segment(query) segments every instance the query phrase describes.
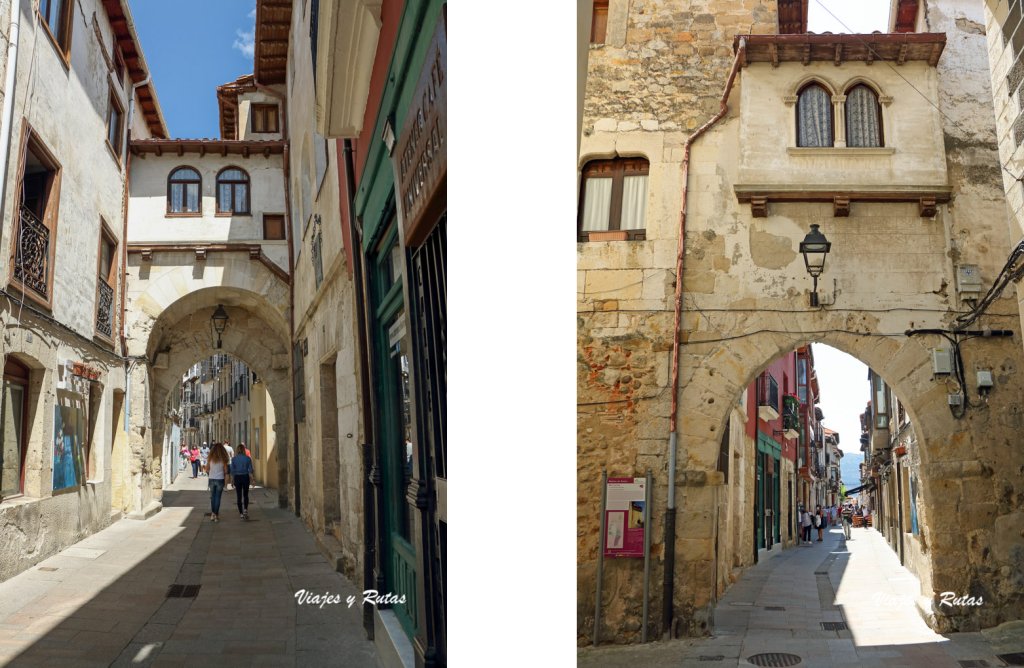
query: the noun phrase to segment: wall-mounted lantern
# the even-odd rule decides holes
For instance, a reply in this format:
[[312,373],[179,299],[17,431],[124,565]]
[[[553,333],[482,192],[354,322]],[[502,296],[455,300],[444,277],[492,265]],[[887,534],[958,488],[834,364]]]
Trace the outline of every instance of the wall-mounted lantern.
[[817,280],[823,271],[826,257],[830,250],[831,244],[820,230],[818,224],[811,224],[811,230],[799,245],[799,250],[803,254],[807,271],[813,277],[813,290],[810,296],[810,306],[819,307],[819,300],[817,290]]
[[216,335],[215,348],[220,349],[222,346],[221,336],[225,330],[229,317],[222,304],[218,306],[211,318],[212,333]]

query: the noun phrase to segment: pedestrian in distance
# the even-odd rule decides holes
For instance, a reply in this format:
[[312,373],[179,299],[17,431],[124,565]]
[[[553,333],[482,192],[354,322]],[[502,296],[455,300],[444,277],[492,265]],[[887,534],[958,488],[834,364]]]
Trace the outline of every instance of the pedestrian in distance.
[[200,462],[200,452],[197,446],[193,445],[190,451],[189,456],[192,467],[192,478],[194,479],[198,477]]
[[230,469],[235,487],[237,504],[241,519],[248,520],[248,514],[250,477],[254,473],[252,461],[246,452],[244,444],[240,444],[238,453],[231,460]]
[[810,514],[807,510],[801,508],[801,525],[802,529],[801,536],[802,542],[809,545],[811,541],[811,526],[812,522]]
[[203,476],[205,473],[206,467],[209,454],[209,448],[205,441],[200,449],[200,464],[201,462],[200,470]]
[[187,445],[183,443],[179,453],[179,457],[180,469],[184,469],[188,467],[189,461],[189,450]]
[[851,539],[851,527],[853,515],[853,508],[848,504],[843,507],[842,514],[842,520],[845,539]]
[[228,472],[229,462],[226,450],[215,442],[208,458],[207,471],[209,479],[208,484],[211,501],[211,522],[218,522],[222,495],[224,490],[225,480]]
[[814,526],[817,530],[817,536],[818,534],[817,542],[823,542],[823,534],[825,518],[823,510],[820,505],[817,505],[814,517]]

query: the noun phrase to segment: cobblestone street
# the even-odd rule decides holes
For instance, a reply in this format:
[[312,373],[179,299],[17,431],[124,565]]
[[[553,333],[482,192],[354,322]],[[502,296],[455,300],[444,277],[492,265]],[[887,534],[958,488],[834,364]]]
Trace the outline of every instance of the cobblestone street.
[[[704,639],[685,639],[643,646],[584,648],[578,651],[578,667],[701,666],[751,666],[750,657],[760,654],[783,653],[799,656],[800,663],[764,663],[760,665],[787,665],[853,668],[866,666],[956,668],[1006,665],[996,655],[1024,651],[1024,622],[1013,622],[979,633],[936,634],[928,628],[914,606],[920,588],[914,576],[902,566],[881,535],[873,529],[854,528],[851,541],[844,541],[840,528],[827,532],[824,542],[785,550],[749,569],[725,594],[716,607],[714,635]],[[823,630],[822,622],[843,622],[847,630]]]
[[[163,495],[164,509],[147,521],[122,520],[0,585],[0,665],[120,666],[135,665],[170,666],[378,666],[376,651],[362,629],[360,604],[348,608],[345,599],[362,593],[339,573],[332,571],[308,532],[291,512],[277,508],[277,491],[260,488],[251,491],[250,521],[242,522],[235,507],[235,491],[225,491],[219,524],[210,523],[206,479],[181,475]],[[312,593],[341,595],[341,605],[298,605],[294,593],[304,589]],[[201,585],[194,598],[168,597],[170,585]]]

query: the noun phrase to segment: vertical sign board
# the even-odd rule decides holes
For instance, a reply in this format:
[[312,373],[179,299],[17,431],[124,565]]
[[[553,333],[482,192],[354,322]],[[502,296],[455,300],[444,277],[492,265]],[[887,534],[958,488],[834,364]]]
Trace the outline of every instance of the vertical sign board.
[[607,479],[605,514],[605,526],[604,555],[610,557],[644,557],[644,524],[646,497],[646,478],[619,477]]

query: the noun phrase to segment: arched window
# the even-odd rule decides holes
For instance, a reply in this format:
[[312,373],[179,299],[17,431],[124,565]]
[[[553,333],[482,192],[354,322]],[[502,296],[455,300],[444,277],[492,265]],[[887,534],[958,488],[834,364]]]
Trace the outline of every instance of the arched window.
[[846,141],[848,147],[879,147],[883,146],[883,141],[880,107],[877,94],[868,86],[861,84],[853,87],[846,94],[845,110],[846,124]]
[[830,147],[834,145],[833,120],[833,113],[831,95],[820,84],[812,83],[802,89],[798,95],[797,108],[797,147]]
[[236,167],[229,167],[222,170],[217,177],[217,214],[246,214],[250,213],[249,200],[249,175],[243,170]]
[[586,241],[590,232],[622,230],[627,232],[627,238],[645,239],[645,216],[649,162],[643,158],[620,158],[611,160],[597,160],[589,162],[584,166],[579,218],[579,240]]
[[199,214],[201,210],[201,177],[198,171],[190,167],[180,167],[171,172],[168,182],[167,213],[184,214]]

